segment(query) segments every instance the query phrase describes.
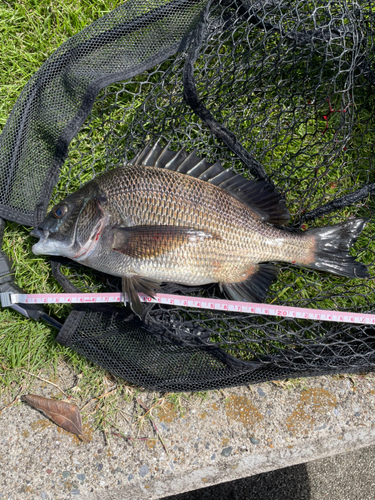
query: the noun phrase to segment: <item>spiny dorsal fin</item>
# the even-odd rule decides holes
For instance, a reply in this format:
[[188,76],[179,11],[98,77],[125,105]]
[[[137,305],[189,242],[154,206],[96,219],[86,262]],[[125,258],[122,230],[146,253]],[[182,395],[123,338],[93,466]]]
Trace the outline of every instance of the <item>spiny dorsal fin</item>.
[[259,215],[264,222],[283,225],[289,221],[289,213],[286,207],[285,202],[281,199],[280,194],[264,181],[258,182],[246,179],[241,175],[225,169],[221,166],[220,162],[212,164],[196,155],[196,149],[189,154],[183,148],[177,152],[175,152],[169,149],[169,142],[163,149],[157,142],[152,147],[149,143],[129,164],[136,165],[153,166],[179,172],[213,184],[225,190],[240,201],[248,206]]

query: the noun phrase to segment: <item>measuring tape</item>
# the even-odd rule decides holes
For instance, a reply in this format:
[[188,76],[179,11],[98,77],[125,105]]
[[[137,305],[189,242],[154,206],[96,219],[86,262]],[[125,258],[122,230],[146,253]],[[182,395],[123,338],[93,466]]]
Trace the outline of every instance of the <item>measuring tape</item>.
[[[153,298],[140,293],[139,296],[142,302],[164,304],[210,310],[273,316],[296,319],[301,319],[338,322],[345,323],[375,325],[375,315],[350,312],[338,312],[326,310],[301,308],[297,307],[283,306],[215,299],[164,294],[158,294]],[[17,294],[6,292],[0,294],[1,303],[3,307],[9,307],[15,304],[46,304],[63,303],[67,304],[82,303],[119,303],[128,301],[126,295],[119,293],[67,293],[45,294]]]

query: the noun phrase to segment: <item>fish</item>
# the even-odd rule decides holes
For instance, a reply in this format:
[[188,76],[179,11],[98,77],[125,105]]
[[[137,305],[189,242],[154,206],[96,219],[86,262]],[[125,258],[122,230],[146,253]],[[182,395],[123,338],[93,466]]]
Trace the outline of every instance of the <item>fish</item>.
[[285,201],[272,185],[264,181],[254,181],[223,167],[219,161],[213,164],[198,156],[195,150],[188,154],[184,148],[177,151],[171,151],[169,142],[164,148],[157,143],[148,145],[131,161],[97,176],[54,206],[40,225],[30,232],[40,240],[32,246],[33,254],[63,256],[96,270],[121,278],[123,292],[127,294],[131,308],[141,318],[143,309],[138,292],[154,297],[162,282],[194,286],[217,283],[226,296],[235,301],[263,302],[279,271],[278,261],[352,278],[368,278],[368,268],[349,254],[350,249],[367,223],[366,217],[349,219],[340,224],[291,233],[286,227],[290,217]]

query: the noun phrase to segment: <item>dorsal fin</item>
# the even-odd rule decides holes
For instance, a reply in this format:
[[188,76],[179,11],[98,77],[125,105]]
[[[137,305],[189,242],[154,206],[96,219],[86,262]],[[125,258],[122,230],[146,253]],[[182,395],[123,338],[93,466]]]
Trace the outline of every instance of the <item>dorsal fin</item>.
[[288,222],[290,217],[284,201],[281,199],[280,194],[264,181],[255,181],[246,179],[241,175],[225,169],[221,166],[220,162],[212,164],[196,155],[196,149],[189,154],[183,148],[176,152],[169,149],[169,143],[163,148],[156,142],[152,147],[149,143],[129,164],[134,165],[154,166],[182,173],[205,181],[215,185],[225,190],[240,201],[248,206],[260,216],[263,221],[275,224],[284,224]]

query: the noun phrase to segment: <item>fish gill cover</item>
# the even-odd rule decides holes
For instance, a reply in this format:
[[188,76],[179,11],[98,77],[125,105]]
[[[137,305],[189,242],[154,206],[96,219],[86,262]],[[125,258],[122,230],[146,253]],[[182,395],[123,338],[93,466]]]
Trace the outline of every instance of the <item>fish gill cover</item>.
[[[224,167],[253,180],[264,181],[281,193],[291,215],[289,231],[312,229],[344,222],[352,218],[370,219],[350,253],[370,270],[370,279],[352,279],[279,262],[279,274],[265,300],[272,304],[374,313],[374,198],[374,83],[374,5],[370,2],[298,1],[130,0],[64,43],[29,81],[18,100],[0,138],[0,217],[36,228],[51,207],[97,175],[132,160],[145,145],[157,142],[176,151],[182,146],[213,163],[219,159]],[[57,340],[125,379],[145,387],[163,390],[201,390],[288,377],[371,369],[375,367],[374,331],[371,327],[190,309],[149,303],[141,321],[125,307],[77,306],[68,316]],[[120,280],[67,262],[53,262],[54,273],[66,290],[120,290]],[[222,298],[218,285],[195,288],[167,284],[162,291]],[[84,287],[82,277],[89,277],[90,286]]]

